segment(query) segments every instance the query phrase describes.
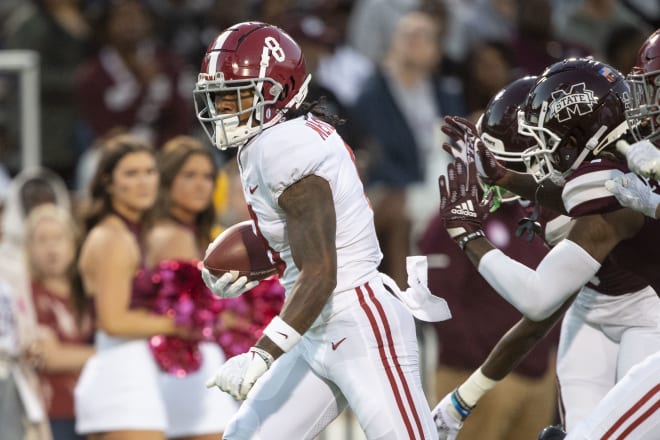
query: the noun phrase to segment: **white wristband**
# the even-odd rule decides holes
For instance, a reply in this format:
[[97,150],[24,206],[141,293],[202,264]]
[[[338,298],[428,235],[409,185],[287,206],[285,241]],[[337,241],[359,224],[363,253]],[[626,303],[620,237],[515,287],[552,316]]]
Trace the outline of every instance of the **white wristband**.
[[263,331],[263,334],[273,341],[283,352],[287,352],[301,340],[302,336],[293,328],[278,316],[275,316]]
[[458,391],[463,400],[470,406],[474,407],[482,396],[496,385],[498,381],[493,380],[487,377],[482,373],[481,368],[479,368],[461,385],[459,386]]

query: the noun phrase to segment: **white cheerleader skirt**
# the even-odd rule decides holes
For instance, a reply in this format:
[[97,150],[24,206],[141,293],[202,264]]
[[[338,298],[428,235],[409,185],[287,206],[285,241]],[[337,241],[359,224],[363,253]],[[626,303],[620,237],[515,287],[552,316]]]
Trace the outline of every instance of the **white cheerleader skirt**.
[[74,392],[76,420],[76,431],[80,434],[84,434],[113,431],[136,430],[165,431],[168,425],[167,414],[159,386],[159,370],[148,347],[146,339],[129,340],[111,337],[102,332],[96,332],[96,344],[97,352],[85,363]]
[[217,344],[206,342],[199,345],[204,360],[199,370],[184,377],[180,378],[161,371],[159,375],[159,381],[163,399],[166,409],[168,425],[165,433],[169,438],[218,433],[223,432],[229,421],[238,409],[239,403],[227,393],[223,392],[216,387],[206,388],[205,383],[225,361],[225,354]]

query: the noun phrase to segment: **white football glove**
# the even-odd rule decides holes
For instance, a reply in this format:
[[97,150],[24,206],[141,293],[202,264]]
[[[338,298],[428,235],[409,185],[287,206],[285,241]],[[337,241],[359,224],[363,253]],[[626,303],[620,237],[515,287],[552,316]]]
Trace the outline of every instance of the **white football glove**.
[[214,376],[208,379],[206,383],[207,389],[216,386],[228,393],[238,400],[245,400],[248,394],[257,380],[268,370],[274,361],[273,355],[257,347],[253,347],[246,353],[240,354],[229,359],[221,366]]
[[605,182],[606,189],[615,195],[620,204],[638,211],[652,218],[656,218],[656,212],[657,208],[660,203],[660,195],[654,193],[652,188],[643,181],[634,173],[629,173]]
[[202,268],[201,272],[203,280],[206,285],[214,294],[223,298],[235,298],[258,285],[260,281],[254,281],[248,282],[247,277],[243,276],[237,278],[237,273],[228,272],[219,277],[215,276],[207,268]]
[[624,140],[619,140],[616,145],[618,150],[626,156],[628,165],[631,171],[642,176],[658,180],[660,177],[660,150],[651,142],[647,140],[642,140],[631,145]]
[[445,396],[435,407],[432,411],[432,415],[436,425],[439,437],[439,440],[455,440],[459,432],[463,425],[463,419],[458,412],[452,399],[453,391]]

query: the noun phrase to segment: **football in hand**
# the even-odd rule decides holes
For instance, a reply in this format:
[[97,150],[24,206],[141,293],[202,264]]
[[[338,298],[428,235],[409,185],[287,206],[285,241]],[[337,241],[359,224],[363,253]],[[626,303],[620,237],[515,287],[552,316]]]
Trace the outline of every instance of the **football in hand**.
[[228,272],[236,273],[234,279],[244,276],[250,281],[265,279],[277,273],[277,269],[270,261],[265,243],[254,233],[252,220],[248,220],[233,225],[222,232],[208,247],[203,262],[204,266],[214,275],[219,277]]

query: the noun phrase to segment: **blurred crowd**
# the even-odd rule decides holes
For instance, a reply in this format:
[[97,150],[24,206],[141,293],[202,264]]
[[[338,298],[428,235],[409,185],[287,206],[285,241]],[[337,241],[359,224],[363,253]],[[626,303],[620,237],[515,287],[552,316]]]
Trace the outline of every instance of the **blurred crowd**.
[[[161,154],[173,143],[202,144],[212,159],[212,184],[206,204],[205,236],[196,236],[199,248],[223,229],[248,217],[232,152],[212,150],[195,117],[192,92],[201,60],[208,43],[222,30],[236,22],[254,20],[276,24],[288,32],[302,46],[311,78],[309,99],[320,100],[345,121],[338,130],[355,151],[357,163],[374,210],[376,227],[385,259],[381,268],[402,286],[406,285],[405,256],[421,252],[442,254],[441,238],[428,233],[439,203],[436,179],[450,159],[440,146],[446,139],[440,128],[443,115],[466,116],[475,122],[493,95],[517,77],[539,74],[547,66],[565,57],[591,55],[628,74],[634,63],[638,47],[660,23],[660,3],[641,0],[23,0],[2,0],[0,7],[0,50],[34,50],[40,55],[41,128],[41,168],[25,169],[21,165],[17,76],[0,68],[0,200],[2,211],[0,262],[0,420],[20,421],[12,432],[2,423],[3,438],[49,438],[73,439],[73,390],[80,370],[94,352],[93,340],[97,317],[90,299],[85,297],[75,261],[86,229],[82,219],[95,202],[89,189],[109,139],[126,134],[140,138]],[[477,367],[500,335],[518,316],[502,301],[491,308],[508,308],[509,313],[493,313],[477,324],[483,337],[470,342],[473,359],[456,360],[439,348],[438,364],[467,372]],[[543,392],[552,394],[551,354],[554,339],[550,339],[536,365],[520,374],[548,385]],[[248,328],[254,320],[249,307],[237,307],[230,320]],[[469,308],[480,308],[480,301],[456,303],[458,315],[474,316]],[[441,324],[440,337],[455,325],[465,325],[467,318]],[[447,269],[447,261],[437,257],[431,261],[431,270]],[[432,291],[442,293],[442,277],[430,277]],[[440,396],[453,387],[447,378],[438,392]],[[485,289],[461,282],[455,289]]]

